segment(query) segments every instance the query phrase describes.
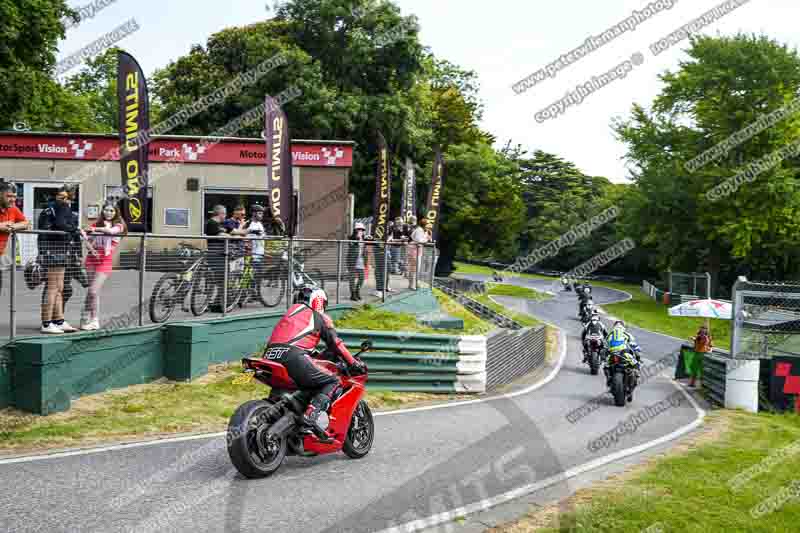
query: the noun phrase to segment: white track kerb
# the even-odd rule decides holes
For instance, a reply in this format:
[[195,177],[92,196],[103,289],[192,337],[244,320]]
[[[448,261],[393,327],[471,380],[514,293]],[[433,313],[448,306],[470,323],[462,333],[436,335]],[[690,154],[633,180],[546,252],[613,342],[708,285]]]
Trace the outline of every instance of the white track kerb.
[[[643,444],[622,450],[571,468],[561,473],[533,483],[524,485],[487,499],[381,531],[381,533],[413,532],[436,526],[462,517],[489,509],[543,489],[627,457],[632,456],[676,439],[694,430],[703,423],[706,413],[686,390],[674,381],[669,380],[677,389],[682,392],[697,412],[697,418],[692,422],[668,434]],[[537,383],[510,393],[479,399],[440,404],[429,406],[374,413],[374,416],[396,416],[440,409],[448,409],[473,404],[478,404],[513,398],[530,393],[542,387],[554,379],[562,368],[567,356],[567,337],[563,330],[559,330],[560,355],[558,361],[548,375]],[[107,452],[125,449],[212,438],[225,437],[227,432],[188,436],[81,450],[74,450],[49,454],[4,459],[0,460],[0,464],[20,463]],[[627,298],[623,302],[632,297],[626,292]]]

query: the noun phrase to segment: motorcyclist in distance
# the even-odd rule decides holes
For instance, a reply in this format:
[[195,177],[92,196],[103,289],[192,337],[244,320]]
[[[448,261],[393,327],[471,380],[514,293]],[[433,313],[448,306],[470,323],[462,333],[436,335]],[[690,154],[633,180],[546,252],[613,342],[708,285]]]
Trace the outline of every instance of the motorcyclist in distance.
[[589,322],[585,324],[581,335],[581,339],[583,348],[583,362],[586,363],[588,359],[588,353],[589,349],[588,344],[587,337],[591,335],[601,335],[604,343],[606,338],[608,335],[608,330],[599,318],[599,313],[595,308],[592,312],[591,317]]
[[583,307],[587,303],[592,301],[591,292],[591,287],[588,284],[584,285],[580,285],[580,290],[576,285],[577,295],[579,299],[578,310],[579,316],[582,316]]

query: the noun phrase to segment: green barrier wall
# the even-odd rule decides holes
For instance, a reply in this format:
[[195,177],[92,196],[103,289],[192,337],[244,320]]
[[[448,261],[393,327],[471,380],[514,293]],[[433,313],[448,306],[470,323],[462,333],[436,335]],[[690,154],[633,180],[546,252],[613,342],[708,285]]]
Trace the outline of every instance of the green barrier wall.
[[[278,311],[180,323],[173,323],[139,328],[76,333],[57,337],[34,337],[21,339],[0,349],[0,408],[12,406],[35,414],[48,414],[68,410],[71,399],[112,389],[150,382],[163,377],[179,381],[190,380],[206,374],[210,364],[234,361],[258,351],[264,344],[283,312]],[[350,305],[331,306],[329,314],[335,319],[350,309]]]
[[411,392],[456,392],[458,379],[459,345],[460,337],[452,335],[422,334],[399,332],[381,332],[361,330],[340,330],[339,335],[351,351],[359,350],[363,340],[372,340],[373,350],[363,356],[370,372],[367,388],[371,390],[385,390]]
[[[72,398],[148,382],[164,377],[178,381],[190,380],[206,374],[210,364],[235,361],[259,351],[283,313],[279,311],[128,329],[77,333],[56,337],[35,337],[17,340],[14,344],[0,349],[0,407],[12,406],[35,414],[48,414],[68,410]],[[369,389],[374,390],[433,392],[453,392],[465,390],[458,382],[466,373],[458,368],[464,354],[459,353],[461,337],[449,335],[417,334],[352,330],[340,330],[339,334],[350,349],[356,352],[364,340],[372,340],[375,349],[364,357],[370,369]],[[348,304],[330,307],[329,314],[336,320],[353,307]],[[480,357],[468,352],[469,365],[481,365]],[[480,369],[465,372],[472,375],[480,374]],[[404,305],[411,305],[409,298],[403,298]]]
[[12,396],[11,392],[13,369],[13,353],[9,347],[0,348],[0,409],[5,408],[12,405]]

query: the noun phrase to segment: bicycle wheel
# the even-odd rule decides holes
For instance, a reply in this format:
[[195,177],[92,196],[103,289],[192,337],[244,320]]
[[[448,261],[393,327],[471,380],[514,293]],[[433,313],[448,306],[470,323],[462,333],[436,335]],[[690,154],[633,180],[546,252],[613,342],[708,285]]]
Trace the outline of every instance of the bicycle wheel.
[[194,282],[191,292],[190,304],[191,312],[196,316],[200,316],[204,314],[208,311],[209,305],[215,293],[215,287],[209,271],[205,269],[195,272]]
[[169,319],[173,312],[177,302],[178,289],[180,285],[180,279],[178,275],[174,273],[169,273],[164,275],[159,279],[154,288],[149,303],[149,312],[151,321],[155,323],[160,323]]
[[264,306],[269,308],[278,306],[284,297],[287,282],[286,278],[279,269],[275,269],[265,273],[263,277],[259,280],[256,288],[259,299]]
[[239,302],[240,299],[246,291],[244,287],[245,283],[243,283],[243,274],[240,272],[235,273],[229,272],[227,296],[227,300],[226,313],[232,311]]

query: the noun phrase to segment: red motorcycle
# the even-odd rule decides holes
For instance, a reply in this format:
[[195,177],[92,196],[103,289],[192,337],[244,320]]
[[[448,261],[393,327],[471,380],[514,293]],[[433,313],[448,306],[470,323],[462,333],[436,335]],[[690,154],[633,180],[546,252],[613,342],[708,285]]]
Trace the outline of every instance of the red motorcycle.
[[596,334],[592,334],[587,337],[588,347],[586,361],[589,365],[591,375],[596,375],[598,374],[604,347],[603,336]]
[[[244,358],[242,361],[246,374],[272,388],[267,399],[249,401],[238,407],[230,420],[227,435],[227,445],[230,458],[237,470],[247,478],[262,478],[270,475],[278,469],[287,455],[313,456],[343,451],[349,458],[358,459],[367,455],[372,447],[374,435],[374,421],[369,406],[363,399],[367,378],[366,367],[363,374],[351,375],[346,364],[315,358],[320,354],[316,351],[312,356],[315,364],[339,377],[341,386],[332,399],[329,415],[328,440],[319,439],[302,421],[302,416],[314,393],[300,391],[282,364],[263,358]],[[357,358],[373,346],[367,341],[361,345]]]

